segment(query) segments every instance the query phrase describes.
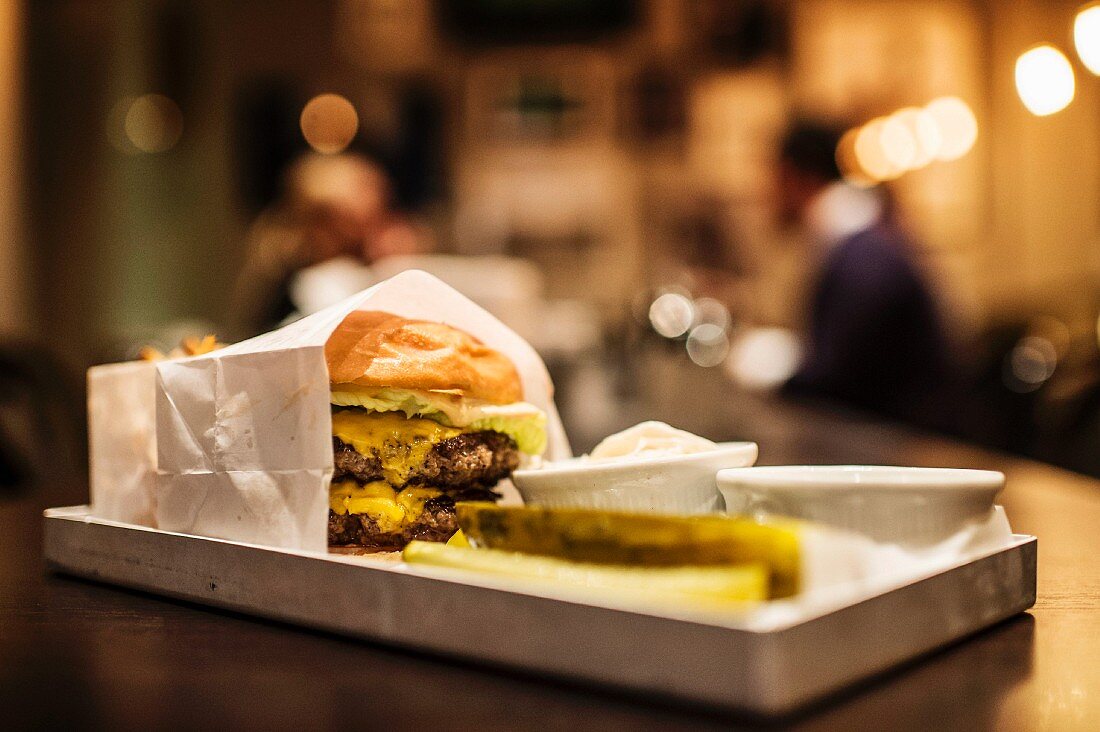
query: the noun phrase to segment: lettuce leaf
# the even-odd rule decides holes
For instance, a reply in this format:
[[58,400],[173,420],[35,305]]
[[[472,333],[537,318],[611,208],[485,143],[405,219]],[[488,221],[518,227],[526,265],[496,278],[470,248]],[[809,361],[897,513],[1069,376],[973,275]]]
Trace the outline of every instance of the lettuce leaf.
[[338,406],[357,406],[380,412],[403,412],[408,417],[422,417],[436,420],[443,424],[450,425],[449,419],[440,407],[421,395],[410,391],[391,389],[383,389],[369,395],[356,392],[332,391],[331,403]]
[[541,455],[547,447],[546,422],[546,415],[540,411],[527,415],[507,415],[485,416],[473,421],[468,428],[473,431],[488,430],[500,432],[508,435],[515,441],[519,450],[530,455]]

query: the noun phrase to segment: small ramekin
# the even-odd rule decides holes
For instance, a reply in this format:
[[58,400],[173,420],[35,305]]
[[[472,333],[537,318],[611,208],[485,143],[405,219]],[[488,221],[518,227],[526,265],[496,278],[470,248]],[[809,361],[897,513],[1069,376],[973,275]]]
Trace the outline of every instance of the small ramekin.
[[578,458],[549,463],[538,469],[515,471],[512,481],[527,504],[556,508],[589,508],[635,512],[702,514],[719,512],[722,506],[715,480],[715,473],[724,468],[750,466],[756,461],[759,446],[751,442],[719,443],[715,449],[697,453],[602,461]]
[[728,514],[781,515],[816,521],[863,534],[878,541],[895,543],[910,547],[928,546],[944,541],[968,525],[988,518],[993,509],[995,497],[1004,487],[1004,475],[1000,472],[968,469],[849,465],[845,466],[768,466],[720,470],[716,478]]

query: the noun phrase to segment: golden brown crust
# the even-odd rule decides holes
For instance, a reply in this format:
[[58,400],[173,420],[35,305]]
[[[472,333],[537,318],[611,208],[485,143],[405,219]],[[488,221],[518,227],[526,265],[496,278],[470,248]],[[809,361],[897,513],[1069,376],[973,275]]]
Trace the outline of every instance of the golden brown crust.
[[522,400],[522,388],[518,373],[509,359],[463,331],[440,323],[412,320],[381,311],[353,311],[339,325],[326,343],[325,354],[332,386],[347,385],[367,389],[388,387],[401,389],[448,391],[462,397],[481,399],[492,403],[505,404]]

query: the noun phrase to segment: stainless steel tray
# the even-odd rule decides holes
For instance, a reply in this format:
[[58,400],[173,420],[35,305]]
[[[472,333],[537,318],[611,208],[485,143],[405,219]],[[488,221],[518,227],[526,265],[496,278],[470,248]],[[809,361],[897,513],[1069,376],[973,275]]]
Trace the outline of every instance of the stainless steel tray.
[[1023,611],[1035,604],[1037,539],[1017,534],[1009,547],[897,584],[881,584],[846,597],[843,603],[769,616],[703,614],[684,609],[628,606],[577,594],[569,595],[458,572],[411,567],[400,562],[344,555],[297,552],[162,531],[93,518],[86,506],[50,509],[45,514],[45,553],[50,566],[57,571],[365,639],[567,679],[713,706],[770,715],[782,714]]

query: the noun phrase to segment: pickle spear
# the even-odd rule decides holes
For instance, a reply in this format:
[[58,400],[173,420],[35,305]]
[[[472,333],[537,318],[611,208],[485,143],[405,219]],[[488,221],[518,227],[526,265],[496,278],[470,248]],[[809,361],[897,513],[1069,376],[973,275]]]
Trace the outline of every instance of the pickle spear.
[[540,555],[582,562],[652,567],[735,565],[759,561],[767,567],[770,578],[770,598],[780,598],[797,594],[800,582],[800,543],[797,523],[788,521],[761,523],[745,518],[714,516],[683,517],[580,509],[551,509],[535,507],[504,507],[485,502],[458,502],[456,506],[457,520],[471,546]]
[[768,572],[762,562],[731,566],[689,567],[636,567],[590,564],[492,549],[477,549],[423,541],[411,541],[401,555],[407,563],[463,569],[535,581],[563,583],[582,587],[615,591],[616,595],[626,594],[651,599],[657,598],[718,605],[762,601],[768,599]]

